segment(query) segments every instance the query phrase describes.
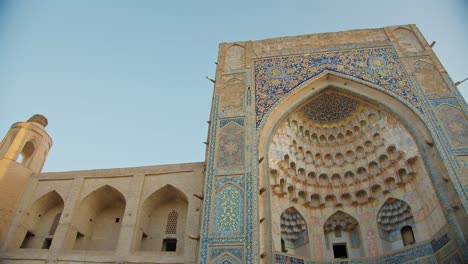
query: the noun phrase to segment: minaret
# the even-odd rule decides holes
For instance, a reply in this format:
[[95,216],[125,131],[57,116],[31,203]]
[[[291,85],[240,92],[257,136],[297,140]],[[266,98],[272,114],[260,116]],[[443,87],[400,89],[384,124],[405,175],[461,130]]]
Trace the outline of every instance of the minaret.
[[47,119],[44,116],[36,114],[26,122],[18,122],[12,125],[12,126],[0,144],[0,240],[2,239],[12,219],[14,211],[26,187],[27,182],[32,174],[41,172],[48,153],[52,145],[51,137],[47,133],[45,129],[48,123]]

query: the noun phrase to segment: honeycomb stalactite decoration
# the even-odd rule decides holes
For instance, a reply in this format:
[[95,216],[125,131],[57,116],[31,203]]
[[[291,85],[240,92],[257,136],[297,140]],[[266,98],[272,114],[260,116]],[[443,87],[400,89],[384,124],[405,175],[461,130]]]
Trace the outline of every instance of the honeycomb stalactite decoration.
[[328,218],[324,225],[324,230],[326,234],[337,230],[342,230],[346,232],[350,232],[359,227],[359,225],[356,219],[345,213],[340,211],[335,212],[332,216]]
[[[348,206],[360,206],[379,199],[413,181],[417,175],[417,166],[419,158],[417,148],[412,137],[400,123],[389,114],[361,101],[335,91],[328,91],[311,100],[293,112],[280,124],[272,138],[269,153],[270,181],[273,194],[310,208],[316,208]],[[326,99],[327,103],[320,102]]]
[[351,216],[341,211],[338,211],[333,214],[325,221],[324,226],[324,233],[327,234],[334,232],[336,237],[338,237],[337,233],[340,233],[340,237],[342,232],[349,233],[351,240],[351,247],[356,248],[360,246],[359,225],[357,220]]
[[414,226],[415,222],[413,216],[410,206],[405,202],[401,200],[393,198],[389,198],[382,206],[377,215],[377,222],[379,229],[380,236],[384,239],[389,241],[393,241],[399,238],[400,232],[401,229],[406,226]]
[[320,124],[324,125],[335,124],[345,120],[353,116],[357,112],[360,102],[351,98],[334,93],[329,92],[321,95],[311,101],[302,107],[300,110],[308,119]]
[[292,207],[290,207],[281,214],[281,218],[280,222],[281,226],[281,236],[286,246],[293,248],[300,247],[308,242],[307,237],[307,228],[306,223],[304,219],[296,209]]

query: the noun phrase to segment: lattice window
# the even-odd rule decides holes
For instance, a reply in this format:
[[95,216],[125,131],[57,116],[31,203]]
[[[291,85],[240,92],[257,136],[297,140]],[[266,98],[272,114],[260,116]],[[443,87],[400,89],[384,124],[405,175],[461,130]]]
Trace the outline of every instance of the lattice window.
[[176,234],[177,227],[178,213],[179,212],[173,211],[168,214],[168,218],[166,228],[166,234]]

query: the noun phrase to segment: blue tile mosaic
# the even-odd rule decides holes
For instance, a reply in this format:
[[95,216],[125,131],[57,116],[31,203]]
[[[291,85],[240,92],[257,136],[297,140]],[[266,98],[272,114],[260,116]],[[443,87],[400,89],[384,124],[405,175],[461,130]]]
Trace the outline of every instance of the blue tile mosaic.
[[220,128],[224,127],[227,124],[231,122],[233,122],[241,126],[244,126],[244,119],[242,118],[238,118],[234,119],[224,119],[220,120]]
[[414,106],[418,111],[423,112],[422,105],[418,96],[412,89],[411,84],[393,47],[380,47],[378,48],[372,48],[348,50],[324,52],[302,55],[261,59],[254,61],[256,126],[259,127],[265,115],[270,109],[279,99],[292,91],[303,83],[309,80],[325,71],[335,72],[356,78],[373,84],[383,88],[392,94]]
[[243,256],[242,249],[243,248],[237,247],[217,247],[211,249],[211,255],[210,253],[211,259],[214,259],[219,256],[226,253],[229,253],[238,258],[239,260],[243,259],[242,254]]
[[227,184],[218,191],[214,199],[213,235],[216,236],[223,236],[238,235],[243,234],[244,220],[244,193],[240,188],[236,187],[231,184]]
[[443,236],[438,239],[435,239],[431,241],[431,245],[434,252],[436,252],[450,241],[450,236],[449,238],[448,234],[444,234]]

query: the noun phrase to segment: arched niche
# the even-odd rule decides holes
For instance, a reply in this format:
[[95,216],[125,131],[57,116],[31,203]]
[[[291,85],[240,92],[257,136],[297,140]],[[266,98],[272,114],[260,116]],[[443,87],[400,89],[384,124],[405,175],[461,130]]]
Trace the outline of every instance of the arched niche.
[[244,47],[240,45],[234,44],[227,48],[225,55],[225,59],[224,62],[225,63],[224,67],[228,73],[229,72],[244,67],[245,55],[245,49]]
[[[421,117],[420,112],[402,99],[398,98],[385,89],[363,81],[358,82],[341,75],[327,72],[293,89],[295,90],[280,100],[264,116],[259,126],[258,147],[259,157],[265,157],[266,162],[260,164],[259,174],[260,186],[269,186],[270,199],[260,199],[260,214],[277,214],[278,203],[284,209],[296,202],[288,199],[299,194],[287,195],[289,185],[297,185],[291,190],[307,191],[306,200],[303,205],[320,217],[324,209],[329,210],[360,207],[366,211],[379,209],[374,201],[382,199],[392,193],[404,194],[404,186],[410,189],[420,186],[425,186],[424,193],[431,193],[431,199],[439,200],[435,190],[437,183],[432,182],[437,174],[444,175],[448,173],[445,167],[441,166],[427,170],[426,160],[431,159],[438,164],[444,164],[435,148],[429,149],[424,142],[433,140],[431,134]],[[359,101],[366,106],[355,113],[349,115],[341,121],[344,126],[312,124],[308,126],[290,117],[313,99],[330,92],[335,93]],[[401,140],[394,136],[389,137],[384,133],[376,131],[376,127],[384,127],[389,122],[393,122],[405,135],[405,139]],[[277,235],[276,231],[265,225],[261,226],[261,240],[275,250],[270,241]],[[426,235],[428,239],[447,222],[434,214],[429,217],[438,222],[439,226]],[[304,183],[291,170],[291,162],[308,176]],[[284,153],[271,148],[283,148],[290,152],[300,149],[306,154],[302,161],[297,159],[297,153]],[[354,149],[337,153],[333,152],[337,145],[355,145]],[[304,146],[313,145],[322,150],[317,153]],[[370,138],[352,142],[357,138],[366,135]],[[286,138],[295,135],[294,143]],[[326,168],[329,172],[320,171],[316,168]],[[422,199],[419,206],[430,201]],[[335,168],[344,168],[338,173]],[[341,187],[338,179],[342,179]],[[281,135],[275,138],[275,134]]]
[[324,254],[330,259],[338,258],[355,258],[364,256],[363,246],[359,224],[355,218],[346,213],[341,211],[337,211],[326,220],[323,227],[326,245],[325,249],[328,253]]
[[415,237],[416,225],[411,208],[405,201],[394,198],[388,198],[384,204],[381,207],[377,215],[376,221],[384,252],[392,251],[415,243]]
[[446,135],[453,147],[457,148],[468,147],[468,120],[463,111],[458,108],[451,105],[445,104],[441,104],[436,110],[436,114],[444,131]]
[[450,92],[450,91],[447,85],[440,75],[436,68],[431,64],[427,62],[423,61],[419,61],[415,63],[414,68],[415,75],[419,82],[425,93],[430,95],[435,94],[445,94]]
[[78,209],[74,215],[72,222],[72,226],[71,235],[74,235],[74,242],[72,248],[75,250],[94,250],[98,251],[107,250],[115,250],[116,248],[124,215],[126,200],[123,194],[113,187],[108,185],[104,185],[88,194],[81,202]]
[[415,34],[410,30],[402,27],[399,27],[393,31],[393,33],[401,50],[404,52],[413,53],[415,53],[423,51],[423,48],[421,44]]
[[61,216],[62,211],[64,207],[64,202],[60,195],[55,190],[47,193],[39,198],[31,204],[26,213],[25,218],[22,223],[19,237],[22,237],[23,239],[18,247],[23,248],[50,249],[50,247]]
[[293,207],[291,207],[284,210],[280,217],[280,221],[281,239],[280,243],[281,245],[281,252],[286,253],[290,255],[294,255],[306,257],[310,257],[310,246],[309,242],[308,233],[307,223],[303,216]]
[[17,158],[17,162],[22,164],[26,166],[28,166],[28,165],[30,161],[31,160],[36,148],[33,140],[30,140],[25,143]]
[[150,251],[154,253],[169,252],[173,252],[170,254],[182,255],[184,251],[184,240],[186,236],[185,231],[188,206],[188,200],[186,196],[183,192],[171,185],[166,185],[147,197],[144,202],[140,213],[138,233],[136,237],[135,249],[138,251]]

